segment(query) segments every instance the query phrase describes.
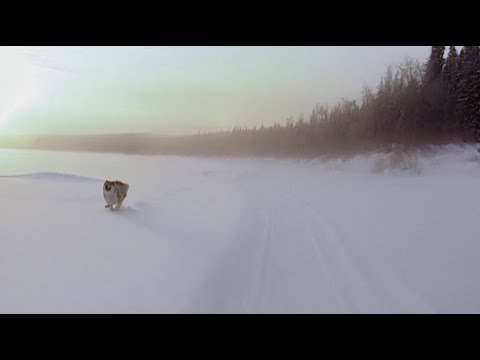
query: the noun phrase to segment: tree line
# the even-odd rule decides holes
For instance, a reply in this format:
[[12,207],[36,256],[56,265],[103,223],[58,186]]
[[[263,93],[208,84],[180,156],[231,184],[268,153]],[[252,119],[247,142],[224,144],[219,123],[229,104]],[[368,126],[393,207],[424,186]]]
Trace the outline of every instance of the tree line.
[[289,117],[283,125],[277,123],[272,126],[256,128],[236,127],[231,131],[196,135],[171,144],[171,150],[176,149],[183,153],[243,155],[313,155],[333,153],[354,153],[388,147],[394,144],[419,145],[467,142],[480,142],[480,46],[464,46],[458,54],[456,46],[450,46],[446,55],[446,46],[432,46],[430,56],[424,64],[410,58],[395,67],[389,66],[376,89],[364,85],[360,102],[345,99],[335,106],[331,107],[317,105],[307,119],[302,115]]

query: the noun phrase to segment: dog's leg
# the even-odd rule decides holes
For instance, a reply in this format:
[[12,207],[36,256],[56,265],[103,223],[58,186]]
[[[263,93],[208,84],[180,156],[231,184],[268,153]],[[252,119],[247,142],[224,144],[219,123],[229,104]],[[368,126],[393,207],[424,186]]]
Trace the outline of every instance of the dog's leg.
[[122,206],[123,200],[118,203],[117,204],[115,209],[117,210]]

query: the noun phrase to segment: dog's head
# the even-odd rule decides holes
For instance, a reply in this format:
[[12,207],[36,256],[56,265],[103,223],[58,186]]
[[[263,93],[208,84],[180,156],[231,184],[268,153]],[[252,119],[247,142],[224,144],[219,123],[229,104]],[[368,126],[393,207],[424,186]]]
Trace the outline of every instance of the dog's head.
[[104,188],[106,191],[110,191],[112,188],[114,184],[114,183],[115,182],[106,180],[104,184]]

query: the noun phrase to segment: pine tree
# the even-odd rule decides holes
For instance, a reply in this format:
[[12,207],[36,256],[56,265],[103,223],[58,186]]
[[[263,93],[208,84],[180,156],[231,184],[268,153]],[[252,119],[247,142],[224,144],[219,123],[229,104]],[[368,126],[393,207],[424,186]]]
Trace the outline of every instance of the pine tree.
[[458,85],[457,112],[460,118],[467,141],[468,140],[480,142],[480,48],[477,46],[465,46],[462,50],[459,65],[459,76],[460,80]]
[[422,88],[423,100],[423,111],[422,121],[425,135],[429,137],[439,135],[444,127],[443,123],[445,110],[444,91],[441,81],[444,63],[444,57],[445,46],[432,46],[431,53],[425,67],[425,74]]
[[464,71],[465,63],[465,47],[463,47],[458,57],[457,64],[456,94],[455,102],[454,107],[454,113],[458,129],[461,134],[465,139],[466,133],[466,125],[464,117],[464,109],[463,105],[464,99],[464,83],[465,69]]
[[455,104],[457,103],[458,91],[459,71],[458,67],[459,63],[459,58],[455,46],[450,46],[448,55],[446,60],[443,72],[442,80],[446,98],[446,106],[444,122],[446,132],[451,136],[453,136],[457,134],[459,130],[459,125],[455,117]]
[[472,133],[474,140],[478,143],[480,143],[480,46],[475,46],[473,50],[472,55],[472,60],[471,64],[472,68],[467,83],[469,92],[468,97],[468,110],[467,108],[468,116],[467,118],[470,123]]
[[444,58],[445,46],[432,46],[431,53],[426,65],[425,76],[424,82],[427,84],[437,81],[439,79],[442,72],[445,61]]

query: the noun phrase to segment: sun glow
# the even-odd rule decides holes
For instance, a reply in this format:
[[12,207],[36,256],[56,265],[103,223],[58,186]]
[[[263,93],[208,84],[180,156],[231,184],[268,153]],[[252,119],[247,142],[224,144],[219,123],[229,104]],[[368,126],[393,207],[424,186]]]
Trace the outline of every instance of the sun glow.
[[34,69],[28,61],[23,47],[0,46],[0,128],[9,122],[16,111],[20,110],[29,103],[36,94],[37,87]]

